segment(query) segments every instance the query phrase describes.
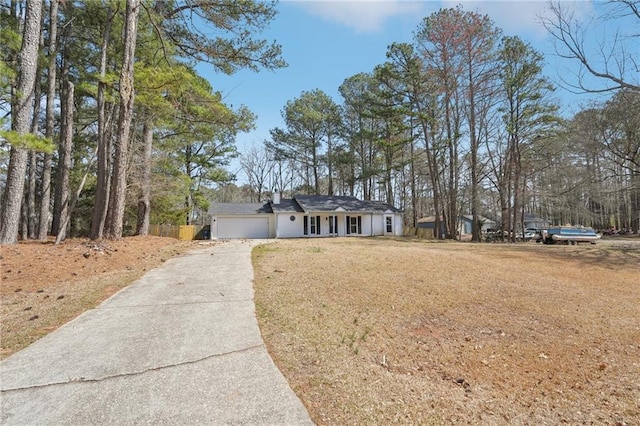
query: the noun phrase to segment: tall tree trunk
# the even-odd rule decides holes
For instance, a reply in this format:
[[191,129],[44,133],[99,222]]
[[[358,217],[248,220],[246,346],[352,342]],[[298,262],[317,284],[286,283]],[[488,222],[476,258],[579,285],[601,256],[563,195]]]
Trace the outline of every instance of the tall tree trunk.
[[[37,165],[37,152],[33,150],[29,154],[28,177],[28,183],[26,201],[26,231],[24,234],[24,239],[34,239],[36,236],[36,222],[37,218],[36,211]],[[39,127],[39,114],[41,106],[41,86],[39,78],[42,72],[42,68],[39,61],[36,76],[36,83],[34,87],[34,101],[33,114],[31,124],[31,133],[37,134]],[[44,50],[44,31],[40,31],[39,50]]]
[[315,195],[320,195],[319,169],[320,166],[319,163],[317,150],[317,146],[314,138],[313,147],[312,159],[313,163],[313,169],[314,187]]
[[[73,122],[71,121],[73,117],[73,84],[69,81],[70,61],[65,59],[63,65],[60,78],[62,87],[60,104],[61,115],[61,119],[58,154],[58,171],[54,197],[54,204],[52,226],[52,233],[57,236],[60,231],[61,222],[66,214],[70,197],[69,176],[70,176],[73,128]],[[69,58],[70,53],[69,44],[67,43],[64,49],[64,54],[65,58]],[[71,31],[71,27],[66,28]]]
[[479,183],[478,174],[478,148],[477,123],[475,99],[476,93],[475,86],[473,82],[473,73],[471,65],[469,63],[469,78],[470,82],[469,89],[469,124],[470,138],[471,182],[471,201],[472,223],[472,242],[480,242],[479,209],[479,202],[478,187]]
[[57,228],[54,228],[54,234],[57,235],[56,242],[60,242],[66,238],[66,233],[68,221],[70,214],[70,207],[71,191],[69,179],[71,166],[71,156],[73,144],[73,131],[74,87],[73,83],[67,81],[64,93],[64,102],[62,110],[64,114],[62,121],[60,158],[59,163],[59,178],[60,186],[55,198],[58,199],[59,211],[54,217],[57,218]]
[[363,192],[362,196],[364,200],[370,199],[368,193],[369,193],[368,178],[369,168],[367,156],[367,150],[365,147],[363,150],[363,154],[361,158],[361,163],[362,187]]
[[384,173],[385,179],[385,198],[387,203],[394,204],[394,198],[392,177],[394,153],[393,143],[394,143],[392,134],[390,135],[387,141],[387,146],[384,151],[385,161],[385,169]]
[[[53,139],[54,129],[54,109],[57,63],[56,65],[57,47],[58,0],[52,0],[50,3],[49,36],[48,45],[48,65],[45,128],[45,137],[49,139]],[[52,154],[46,152],[43,159],[41,185],[40,208],[38,234],[37,239],[46,241],[49,228],[51,190],[51,168]]]
[[513,196],[512,217],[511,226],[508,230],[509,240],[515,243],[516,228],[518,224],[518,213],[520,206],[520,184],[522,167],[521,164],[521,155],[518,138],[517,134],[514,139],[514,155],[513,162],[514,160],[513,175]]
[[[185,145],[185,172],[187,177],[191,180],[193,179],[192,168],[192,145]],[[185,225],[190,225],[191,209],[191,203],[192,187],[190,183],[188,194],[185,197],[185,201],[184,203],[186,215],[185,220]]]
[[[31,123],[31,115],[33,111],[34,89],[36,80],[38,49],[41,27],[42,0],[31,0],[27,4],[22,44],[18,58],[19,64],[19,77],[17,89],[17,93],[20,98],[15,104],[13,126],[13,130],[20,134],[28,134]],[[10,154],[10,158],[2,209],[0,216],[0,244],[15,244],[17,241],[27,162],[28,150],[24,148],[12,146]]]
[[41,185],[41,192],[39,208],[40,212],[39,217],[37,239],[42,241],[46,240],[49,232],[49,227],[51,195],[51,190],[52,154],[46,152],[43,157]]
[[410,188],[411,198],[412,214],[411,223],[413,228],[417,227],[418,214],[417,207],[417,194],[416,175],[415,170],[416,162],[414,141],[413,134],[413,122],[411,128],[412,135],[410,145]]
[[120,105],[118,124],[118,133],[116,137],[115,153],[112,184],[110,190],[110,195],[105,234],[108,239],[118,239],[122,237],[124,215],[126,196],[127,170],[127,163],[129,152],[129,143],[131,122],[133,113],[134,94],[133,77],[138,18],[140,6],[140,0],[127,0],[123,60],[119,83]]
[[[28,184],[25,210],[26,216],[26,233],[24,234],[24,238],[34,239],[36,236],[36,218],[37,220],[36,209],[37,165],[37,152],[33,149],[29,154],[28,179]],[[38,130],[38,120],[40,105],[40,95],[39,84],[36,84],[35,93],[34,111],[31,128],[32,134],[37,134]]]
[[107,52],[109,44],[111,27],[114,15],[110,5],[107,9],[107,17],[103,34],[101,49],[100,74],[101,78],[98,84],[97,102],[98,116],[98,129],[97,142],[98,146],[97,159],[97,172],[96,195],[91,224],[90,235],[90,239],[102,239],[107,212],[109,197],[110,182],[111,134],[111,120],[113,113],[107,115],[106,109],[104,76],[106,76],[107,58]]
[[144,124],[143,131],[143,167],[142,171],[140,192],[138,202],[138,209],[137,226],[136,235],[148,235],[150,219],[151,167],[151,156],[153,140],[153,125],[148,122]]
[[435,139],[436,141],[435,131],[426,118],[422,118],[421,123],[425,144],[425,152],[427,159],[427,163],[433,194],[433,209],[435,217],[433,236],[439,240],[442,236],[442,218],[440,208],[441,203],[440,188],[440,175],[435,150]]
[[55,244],[58,244],[64,240],[66,236],[66,230],[68,225],[75,210],[76,205],[82,191],[86,182],[91,169],[95,158],[97,153],[97,147],[92,157],[88,164],[87,164],[85,172],[77,190],[64,217],[63,217],[61,225],[61,230],[56,237]]
[[511,184],[510,175],[511,177],[511,158],[510,149],[508,149],[506,157],[503,164],[502,163],[498,179],[498,195],[500,198],[500,215],[501,221],[500,226],[500,230],[503,236],[507,225],[510,221],[509,206],[509,195],[510,193],[509,188]]
[[448,152],[449,156],[448,161],[448,170],[447,197],[444,217],[446,232],[446,238],[451,239],[455,239],[457,233],[456,229],[457,225],[456,221],[458,196],[457,185],[458,178],[457,173],[458,165],[458,150],[457,146],[458,140],[458,127],[455,122],[451,108],[450,102],[451,96],[446,96],[445,116],[446,120],[447,144]]
[[37,166],[37,152],[32,150],[29,156],[28,190],[27,191],[27,209],[28,213],[27,222],[27,238],[32,239],[36,239],[36,227],[37,223],[36,206],[36,186],[37,176],[36,172]]
[[327,195],[331,196],[334,195],[333,169],[333,155],[332,136],[330,131],[329,133],[327,143],[327,162],[328,182],[328,186]]
[[631,213],[631,229],[633,233],[638,234],[640,231],[640,168],[631,171],[631,180],[633,188],[632,204]]

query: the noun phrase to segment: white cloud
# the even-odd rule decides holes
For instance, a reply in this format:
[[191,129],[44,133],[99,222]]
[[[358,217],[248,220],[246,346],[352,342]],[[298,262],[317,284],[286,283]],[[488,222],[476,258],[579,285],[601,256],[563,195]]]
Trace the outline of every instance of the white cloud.
[[[382,31],[387,21],[394,17],[407,16],[416,16],[425,17],[439,8],[452,8],[462,4],[464,10],[477,12],[488,15],[494,22],[496,26],[504,30],[506,34],[510,35],[527,33],[538,39],[546,37],[547,33],[541,22],[541,17],[549,14],[547,0],[363,0],[292,0],[296,5],[304,9],[309,13],[351,28],[358,33],[370,33]],[[593,0],[562,0],[563,6],[571,8],[576,18],[585,18],[591,14],[593,7]]]
[[[541,21],[541,17],[549,15],[547,0],[520,0],[502,1],[480,0],[442,0],[442,7],[454,7],[459,4],[463,5],[464,10],[475,11],[489,16],[497,27],[501,28],[507,35],[520,35],[527,33],[538,39],[544,39],[548,34]],[[591,12],[592,2],[587,0],[567,1],[563,0],[563,5],[572,9],[577,17],[583,17]]]
[[299,0],[295,2],[310,13],[331,21],[336,22],[350,28],[359,33],[369,33],[381,31],[385,23],[390,18],[404,15],[412,16],[423,12],[424,1],[382,0],[332,0],[328,1],[314,0]]
[[476,12],[488,15],[493,21],[496,26],[504,30],[505,34],[521,34],[526,31],[536,34],[541,34],[545,30],[540,23],[538,16],[545,11],[546,5],[546,1],[480,1],[467,0],[465,1],[446,0],[442,2],[442,7],[454,7],[459,4],[463,5],[464,10]]

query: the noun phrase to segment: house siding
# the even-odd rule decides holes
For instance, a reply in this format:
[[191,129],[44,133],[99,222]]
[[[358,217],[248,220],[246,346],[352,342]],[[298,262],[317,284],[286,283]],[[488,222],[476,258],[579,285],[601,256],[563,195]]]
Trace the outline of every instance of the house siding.
[[394,228],[394,235],[397,236],[402,236],[404,232],[403,216],[400,214],[395,214],[394,216],[394,220],[393,224]]
[[[272,202],[262,204],[244,203],[214,203],[210,210],[212,216],[211,227],[211,238],[231,238],[235,231],[237,238],[242,238],[246,235],[254,235],[258,238],[265,238],[268,232],[268,238],[306,238],[340,236],[357,236],[402,235],[402,213],[391,206],[384,203],[358,200],[354,197],[306,196],[290,199],[279,199],[277,204]],[[393,221],[393,232],[387,232],[386,220],[390,216]],[[352,230],[348,225],[348,218],[352,218],[354,225]],[[241,222],[246,220],[246,225]]]
[[373,231],[374,227],[373,220],[373,215],[369,214],[364,214],[360,215],[355,215],[357,216],[361,216],[362,218],[362,231],[360,235],[370,236],[374,235]]
[[[281,212],[276,215],[275,224],[275,238],[295,238],[306,237],[310,238],[319,237],[342,236],[367,236],[402,235],[402,215],[398,214],[390,214],[350,213],[337,212],[329,214],[325,212],[304,214],[298,213],[289,213]],[[361,229],[361,233],[347,233],[347,217],[360,217]],[[320,217],[320,234],[311,234],[310,217]],[[385,218],[390,215],[393,219],[393,230],[391,234],[386,232],[386,225]],[[337,226],[331,234],[330,218],[337,218]],[[303,225],[305,215],[308,219],[308,234],[304,235],[304,229]],[[292,215],[296,219],[293,221],[289,220]]]
[[[276,216],[276,228],[274,234],[276,238],[295,238],[303,236],[303,220],[304,214],[296,213],[278,213]],[[293,221],[289,220],[292,215],[296,219]]]
[[372,235],[376,236],[380,236],[385,235],[385,217],[388,215],[370,215],[372,223]]

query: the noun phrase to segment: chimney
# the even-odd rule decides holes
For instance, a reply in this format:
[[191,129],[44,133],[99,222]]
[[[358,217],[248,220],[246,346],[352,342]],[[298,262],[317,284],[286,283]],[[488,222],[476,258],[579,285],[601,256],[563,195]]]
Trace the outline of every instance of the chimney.
[[277,190],[275,190],[273,194],[273,204],[275,205],[279,205],[281,201],[281,195],[279,191]]

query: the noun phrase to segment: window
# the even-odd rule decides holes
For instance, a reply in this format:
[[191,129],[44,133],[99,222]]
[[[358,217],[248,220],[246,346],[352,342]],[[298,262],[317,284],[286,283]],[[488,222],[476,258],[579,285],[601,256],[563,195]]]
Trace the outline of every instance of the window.
[[393,233],[392,217],[388,216],[386,218],[385,216],[386,226],[386,232],[389,233]]
[[303,235],[320,235],[321,231],[320,226],[320,216],[303,216]]
[[362,219],[361,216],[346,216],[346,220],[347,234],[361,234],[362,223]]

